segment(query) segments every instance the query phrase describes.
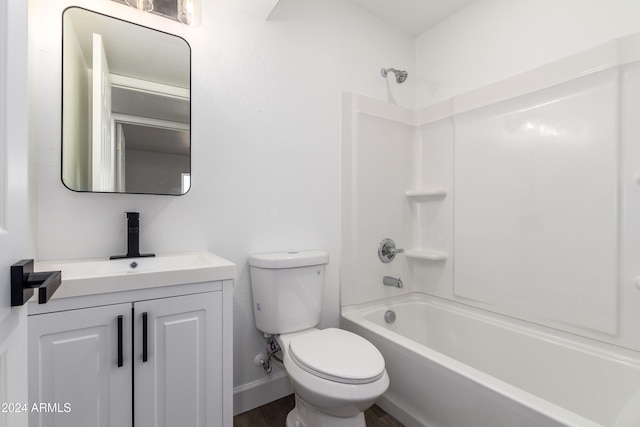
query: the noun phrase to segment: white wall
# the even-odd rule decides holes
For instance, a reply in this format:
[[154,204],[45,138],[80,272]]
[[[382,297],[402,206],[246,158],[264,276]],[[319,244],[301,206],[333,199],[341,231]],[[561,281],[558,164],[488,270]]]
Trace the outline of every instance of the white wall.
[[405,273],[407,266],[404,256],[399,256],[389,263],[382,263],[378,258],[377,249],[381,240],[387,238],[394,240],[399,248],[408,248],[411,230],[407,225],[412,222],[412,214],[406,201],[405,191],[414,187],[415,173],[419,168],[411,167],[416,158],[420,158],[413,110],[357,95],[345,94],[343,100],[342,183],[342,261],[340,270],[341,290],[341,302],[343,306],[387,298],[412,291],[411,282],[406,282],[402,289],[382,285],[383,276],[406,278]]
[[632,0],[476,0],[464,9],[445,20],[416,39],[416,55],[417,79],[416,104],[418,108],[434,104],[452,97],[594,47],[605,42],[640,30],[640,2]]
[[[342,91],[349,91],[412,107],[415,89],[411,80],[402,85],[381,78],[379,68],[392,66],[414,72],[414,38],[381,22],[347,0],[309,0],[281,1],[269,22],[266,18],[275,2],[268,0],[203,0],[203,25],[193,30],[159,17],[144,15],[128,7],[106,0],[35,0],[30,19],[37,36],[34,42],[34,86],[31,97],[33,134],[38,144],[38,208],[37,255],[39,259],[103,257],[122,252],[125,246],[125,210],[141,211],[141,251],[168,252],[207,249],[238,264],[234,311],[234,385],[250,387],[266,375],[252,363],[255,355],[263,350],[263,340],[254,327],[247,258],[250,253],[315,248],[326,249],[330,252],[322,326],[337,325],[339,312],[340,172],[340,112]],[[60,182],[60,97],[61,15],[65,6],[77,5],[185,37],[192,49],[192,190],[181,197],[73,193]],[[280,397],[267,392],[259,397],[267,401]]]

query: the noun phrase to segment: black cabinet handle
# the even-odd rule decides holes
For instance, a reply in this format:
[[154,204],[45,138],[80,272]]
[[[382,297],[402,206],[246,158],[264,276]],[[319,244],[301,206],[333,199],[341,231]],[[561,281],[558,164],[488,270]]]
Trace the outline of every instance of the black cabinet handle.
[[142,334],[142,359],[143,363],[148,361],[148,336],[147,332],[148,326],[148,316],[147,312],[143,312],[145,313],[142,313],[142,329],[143,327]]
[[119,315],[117,318],[117,332],[118,336],[117,347],[117,366],[122,368],[123,364],[123,316]]

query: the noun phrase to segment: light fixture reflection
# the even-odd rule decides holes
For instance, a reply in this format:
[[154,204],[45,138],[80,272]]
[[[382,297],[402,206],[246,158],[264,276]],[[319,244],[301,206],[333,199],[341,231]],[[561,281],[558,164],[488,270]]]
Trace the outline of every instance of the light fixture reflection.
[[523,124],[521,128],[525,132],[533,132],[537,134],[542,137],[555,137],[563,135],[565,133],[555,124],[542,121],[538,120],[539,121],[528,121]]
[[199,26],[201,23],[201,19],[200,0],[178,0],[178,20],[184,24],[191,26]]
[[125,0],[125,3],[130,6],[135,8],[141,11],[150,12],[154,9],[154,7],[153,0]]

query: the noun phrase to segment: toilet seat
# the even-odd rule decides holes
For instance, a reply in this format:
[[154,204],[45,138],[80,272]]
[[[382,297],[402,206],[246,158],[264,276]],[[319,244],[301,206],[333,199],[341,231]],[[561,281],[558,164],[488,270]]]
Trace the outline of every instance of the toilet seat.
[[348,384],[365,384],[373,382],[381,378],[385,372],[385,366],[383,357],[374,345],[360,336],[344,330],[333,328],[329,328],[293,337],[289,343],[289,351],[292,361],[303,370],[315,376],[331,381]]

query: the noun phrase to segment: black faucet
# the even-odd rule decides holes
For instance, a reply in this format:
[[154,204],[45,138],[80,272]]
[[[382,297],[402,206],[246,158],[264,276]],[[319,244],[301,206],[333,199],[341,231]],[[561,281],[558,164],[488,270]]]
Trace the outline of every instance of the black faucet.
[[110,259],[136,258],[139,257],[153,257],[156,255],[152,253],[146,254],[140,254],[139,249],[139,220],[140,214],[137,212],[126,212],[127,218],[127,255],[115,255],[110,257]]

